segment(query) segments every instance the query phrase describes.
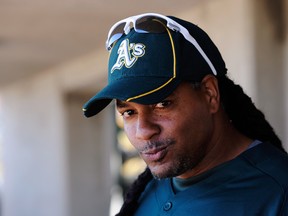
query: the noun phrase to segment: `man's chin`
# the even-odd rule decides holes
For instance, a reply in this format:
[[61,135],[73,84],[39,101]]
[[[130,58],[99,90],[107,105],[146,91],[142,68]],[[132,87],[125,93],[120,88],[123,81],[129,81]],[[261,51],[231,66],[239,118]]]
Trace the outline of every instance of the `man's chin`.
[[180,172],[178,171],[180,170],[175,167],[164,167],[160,166],[156,167],[151,167],[149,166],[151,172],[154,178],[159,180],[167,178],[175,177],[181,174],[181,172]]

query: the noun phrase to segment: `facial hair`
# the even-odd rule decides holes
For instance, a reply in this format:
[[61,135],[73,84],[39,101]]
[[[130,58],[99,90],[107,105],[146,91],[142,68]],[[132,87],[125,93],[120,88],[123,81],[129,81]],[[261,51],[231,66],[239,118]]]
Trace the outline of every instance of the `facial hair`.
[[[162,168],[163,169],[159,172],[154,171],[152,167],[149,167],[149,164],[147,164],[150,169],[152,174],[155,179],[161,179],[175,177],[180,175],[184,173],[189,170],[193,169],[197,164],[198,160],[191,155],[190,155],[185,152],[181,152],[177,154],[177,152],[175,153],[176,155],[171,159],[173,160],[170,165],[166,167],[166,166]],[[176,140],[169,138],[164,140],[151,141],[147,142],[145,146],[143,148],[139,148],[138,150],[139,154],[147,152],[150,150],[159,148],[163,147],[167,147],[171,145],[175,145],[176,144]],[[161,160],[157,162],[161,163]]]

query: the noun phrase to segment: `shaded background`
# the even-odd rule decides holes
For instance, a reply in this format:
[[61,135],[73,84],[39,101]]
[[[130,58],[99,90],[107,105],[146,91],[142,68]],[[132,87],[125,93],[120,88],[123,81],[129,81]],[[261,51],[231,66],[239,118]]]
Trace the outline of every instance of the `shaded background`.
[[106,84],[106,67],[108,55],[104,48],[107,32],[112,24],[122,18],[144,12],[156,12],[168,15],[174,15],[197,24],[209,34],[220,50],[226,62],[231,78],[240,83],[256,104],[265,114],[283,141],[288,150],[287,126],[288,122],[287,110],[288,102],[287,90],[288,72],[287,14],[288,0],[183,0],[173,1],[167,0],[147,1],[75,0],[0,0],[0,144],[1,158],[0,174],[1,216],[107,216],[118,211],[121,201],[122,190],[143,168],[143,164],[138,160],[122,132],[121,127],[112,103],[102,114],[90,119],[83,118],[81,108],[83,103]]

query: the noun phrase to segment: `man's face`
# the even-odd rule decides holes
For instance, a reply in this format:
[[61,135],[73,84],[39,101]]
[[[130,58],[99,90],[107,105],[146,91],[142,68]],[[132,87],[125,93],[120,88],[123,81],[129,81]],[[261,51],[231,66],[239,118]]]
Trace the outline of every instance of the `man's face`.
[[186,177],[188,173],[200,164],[205,157],[211,143],[211,139],[214,128],[213,119],[213,115],[205,87],[195,90],[190,83],[182,83],[171,95],[164,100],[156,104],[150,105],[143,105],[131,102],[117,101],[117,108],[119,112],[123,117],[124,123],[124,129],[131,143],[137,150],[150,169],[153,175],[157,178],[176,177]]

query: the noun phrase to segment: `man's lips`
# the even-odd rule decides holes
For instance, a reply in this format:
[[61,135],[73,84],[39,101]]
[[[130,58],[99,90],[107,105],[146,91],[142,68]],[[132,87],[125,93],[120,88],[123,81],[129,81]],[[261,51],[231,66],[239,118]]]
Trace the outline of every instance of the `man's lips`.
[[168,151],[167,149],[169,145],[165,146],[163,146],[146,150],[141,152],[141,155],[143,159],[147,162],[149,161],[151,162],[155,162],[160,161],[164,158]]
[[145,144],[142,148],[138,149],[138,151],[142,158],[146,163],[153,162],[160,162],[165,157],[169,150],[170,146],[175,144],[177,142],[173,139],[169,139],[169,138],[167,139],[154,141],[150,141]]

